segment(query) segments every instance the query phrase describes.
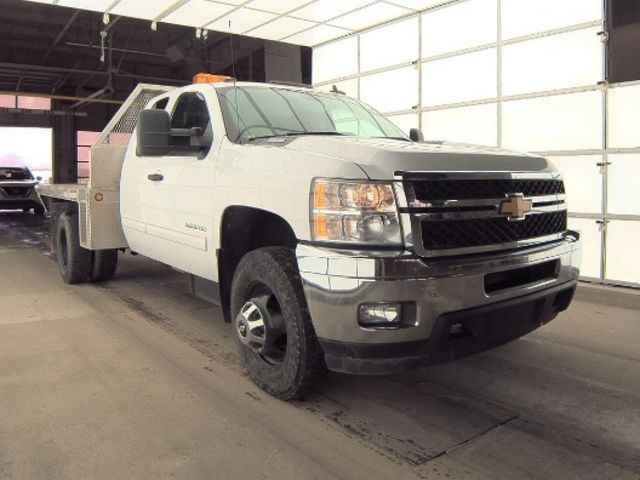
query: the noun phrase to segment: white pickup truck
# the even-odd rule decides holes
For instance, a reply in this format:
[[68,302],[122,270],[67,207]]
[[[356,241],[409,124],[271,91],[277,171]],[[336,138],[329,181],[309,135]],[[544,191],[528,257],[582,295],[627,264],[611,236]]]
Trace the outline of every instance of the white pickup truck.
[[151,85],[139,85],[93,145],[88,185],[43,185],[38,188],[54,219],[54,238],[62,276],[67,283],[110,280],[115,272],[119,251],[130,250],[189,273],[194,293],[217,300],[234,329],[243,363],[250,377],[263,389],[282,399],[300,398],[318,386],[327,370],[360,374],[387,374],[462,357],[511,341],[548,322],[569,306],[576,288],[580,258],[580,234],[568,229],[564,186],[561,176],[546,158],[475,146],[423,141],[417,130],[408,137],[380,114],[356,100],[337,93],[324,93],[299,86],[246,83],[205,77],[205,82],[175,89]]

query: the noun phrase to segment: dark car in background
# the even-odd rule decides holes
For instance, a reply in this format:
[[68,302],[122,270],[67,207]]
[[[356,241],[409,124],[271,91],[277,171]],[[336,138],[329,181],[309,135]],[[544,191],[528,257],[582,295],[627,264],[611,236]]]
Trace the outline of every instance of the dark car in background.
[[39,183],[39,179],[34,178],[30,170],[26,167],[4,167],[0,166],[0,210],[13,210],[20,209],[26,212],[32,210],[37,215],[43,215],[45,211],[44,206],[40,200],[35,190],[35,186]]

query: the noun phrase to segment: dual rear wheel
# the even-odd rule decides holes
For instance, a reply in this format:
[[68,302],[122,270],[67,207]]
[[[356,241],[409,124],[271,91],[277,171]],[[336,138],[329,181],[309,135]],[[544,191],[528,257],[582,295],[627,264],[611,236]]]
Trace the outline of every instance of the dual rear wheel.
[[99,250],[95,251],[84,249],[80,244],[78,214],[66,212],[60,216],[55,234],[55,243],[57,251],[60,274],[66,283],[73,284],[83,283],[88,281],[99,282],[110,280],[115,275],[118,259],[118,250]]
[[[300,399],[318,388],[326,375],[324,356],[315,333],[304,295],[295,255],[292,249],[283,247],[266,247],[249,252],[241,259],[234,273],[231,292],[231,311],[234,316],[233,325],[242,363],[251,379],[261,388],[276,397],[285,400]],[[60,216],[55,237],[60,272],[65,282],[71,284],[106,281],[112,278],[116,270],[118,258],[117,250],[89,251],[80,245],[78,214],[67,212]]]

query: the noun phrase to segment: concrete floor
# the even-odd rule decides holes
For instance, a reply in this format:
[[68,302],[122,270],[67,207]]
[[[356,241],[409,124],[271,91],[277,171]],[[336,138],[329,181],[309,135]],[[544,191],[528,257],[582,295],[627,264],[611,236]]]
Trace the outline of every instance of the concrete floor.
[[[271,478],[578,479],[640,479],[640,295],[619,296],[583,289],[570,311],[533,334],[498,349],[457,362],[390,377],[354,377],[332,374],[325,390],[300,404],[285,404],[266,395],[245,378],[238,363],[229,325],[222,322],[220,310],[187,294],[186,276],[142,257],[122,256],[116,280],[102,285],[67,286],[60,280],[54,260],[48,253],[48,240],[42,218],[0,212],[0,478]],[[621,307],[585,301],[600,297]]]

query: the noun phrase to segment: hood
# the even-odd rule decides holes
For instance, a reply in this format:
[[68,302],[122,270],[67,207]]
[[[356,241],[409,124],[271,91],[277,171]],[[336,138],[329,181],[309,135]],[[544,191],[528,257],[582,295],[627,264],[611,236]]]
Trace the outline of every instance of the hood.
[[300,152],[332,157],[357,164],[370,178],[379,180],[392,179],[397,172],[408,171],[534,172],[553,171],[553,165],[543,157],[530,154],[523,154],[489,147],[445,142],[415,143],[389,139],[371,139],[342,136],[301,136],[284,138],[280,145],[272,141],[271,145]]

